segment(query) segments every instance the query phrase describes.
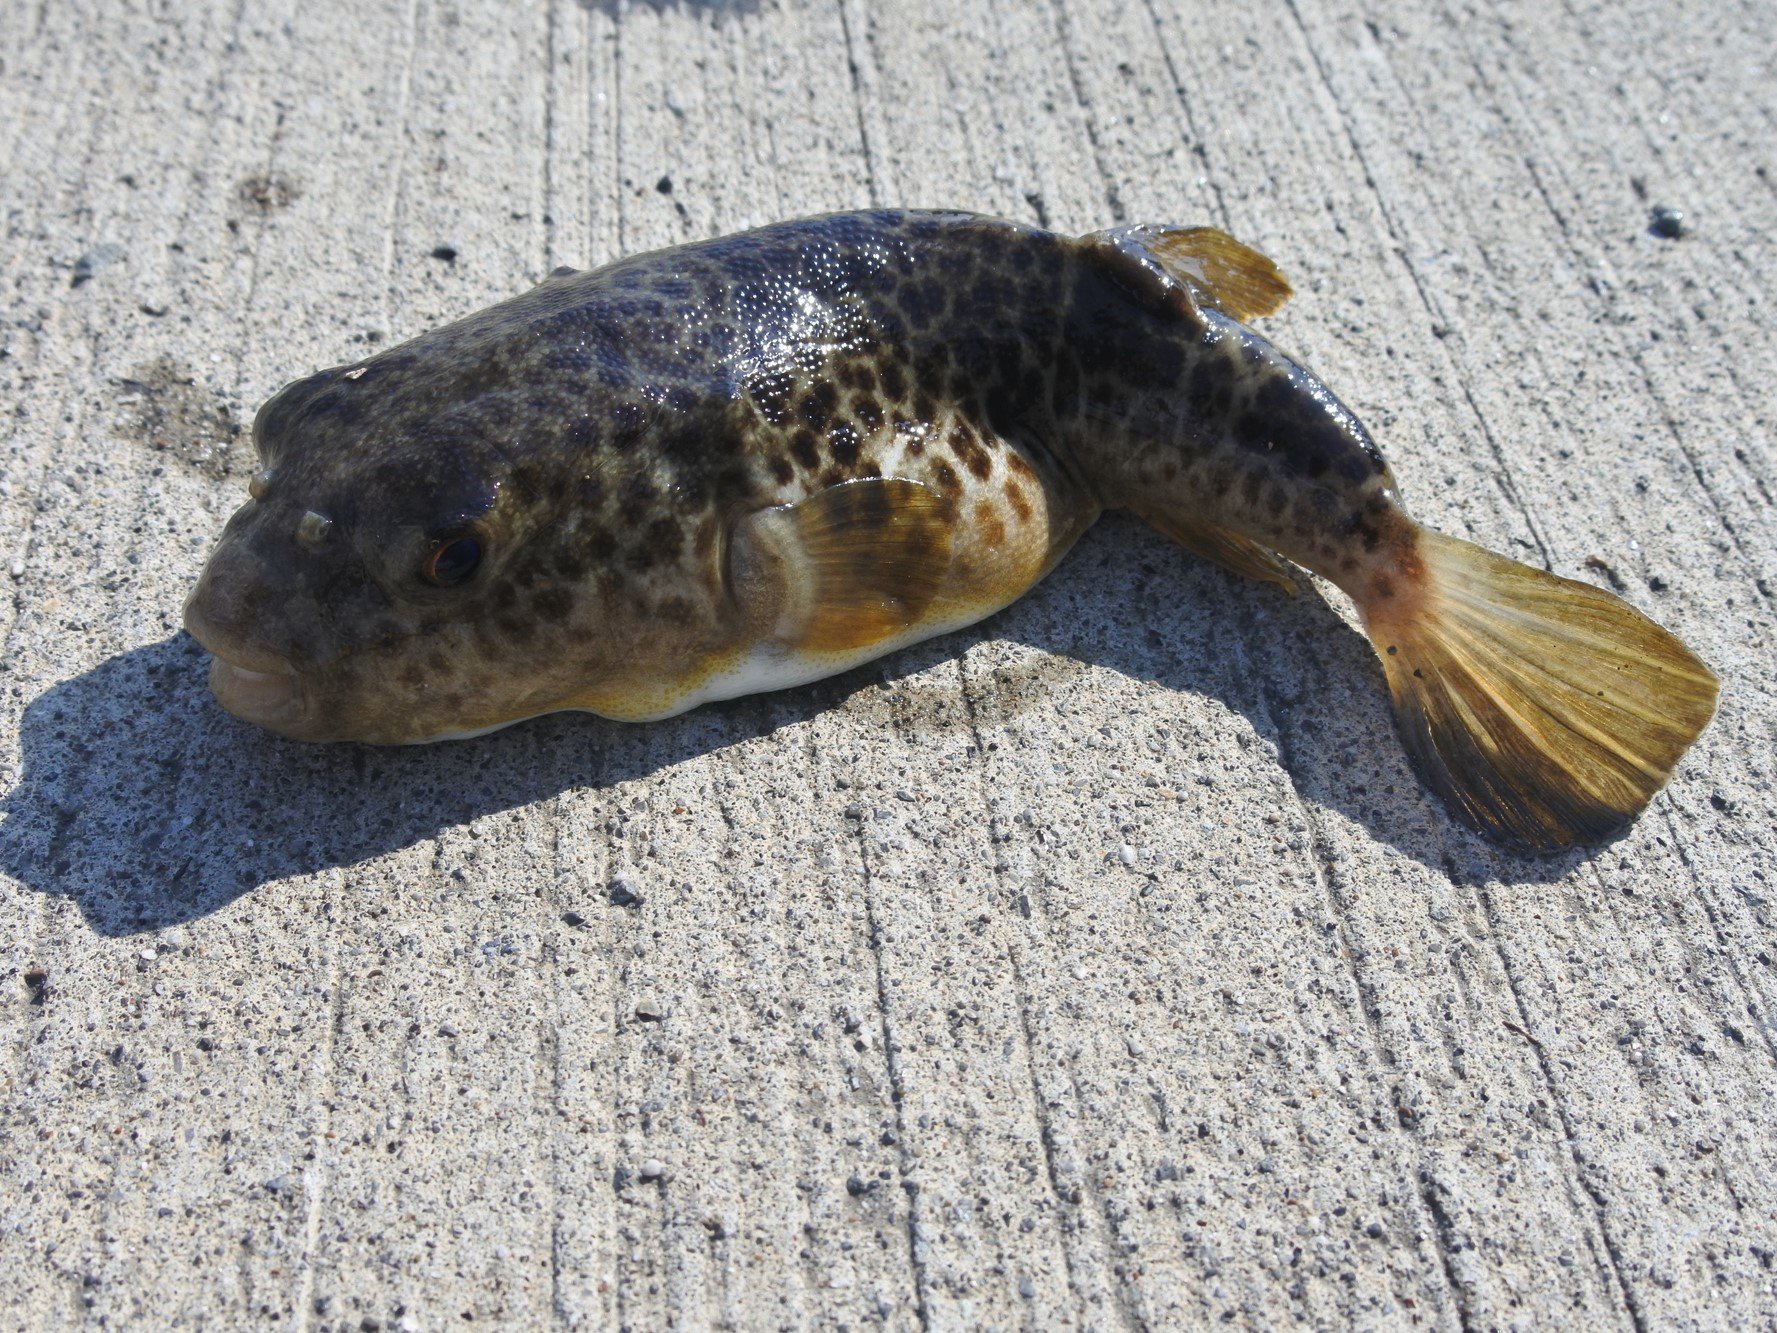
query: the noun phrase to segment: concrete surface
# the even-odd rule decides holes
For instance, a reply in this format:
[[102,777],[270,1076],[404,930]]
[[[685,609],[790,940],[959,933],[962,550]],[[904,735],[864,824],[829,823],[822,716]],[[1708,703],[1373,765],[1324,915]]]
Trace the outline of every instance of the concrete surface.
[[[15,1326],[1090,1327],[1745,1326],[1777,1320],[1777,999],[1772,414],[1777,10],[1764,3],[996,0],[964,6],[866,0],[11,4],[0,10],[0,432],[0,789],[0,1318]],[[1407,772],[1367,649],[1328,603],[1234,580],[1129,521],[1107,521],[1042,589],[986,625],[832,682],[643,728],[557,718],[471,743],[398,753],[280,744],[215,710],[177,608],[245,479],[244,421],[279,383],[515,292],[548,271],[755,222],[871,202],[967,206],[1083,231],[1129,218],[1222,224],[1277,257],[1301,294],[1272,328],[1376,427],[1421,515],[1452,531],[1619,589],[1692,641],[1726,678],[1722,715],[1639,826],[1596,855],[1519,862],[1451,826]],[[1649,231],[1657,204],[1685,211],[1679,239]]]

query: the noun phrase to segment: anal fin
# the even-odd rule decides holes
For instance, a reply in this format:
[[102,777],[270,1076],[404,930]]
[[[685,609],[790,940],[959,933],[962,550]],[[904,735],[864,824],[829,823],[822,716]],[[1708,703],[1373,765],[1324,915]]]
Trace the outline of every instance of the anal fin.
[[1161,516],[1137,509],[1137,515],[1184,549],[1244,576],[1277,585],[1293,596],[1299,589],[1288,563],[1274,552],[1224,527],[1203,521],[1189,521]]
[[948,509],[933,489],[903,478],[862,479],[837,485],[801,501],[748,515],[736,524],[730,548],[729,578],[738,602],[759,631],[799,651],[822,654],[852,652],[892,638],[918,624],[949,573],[952,529]]

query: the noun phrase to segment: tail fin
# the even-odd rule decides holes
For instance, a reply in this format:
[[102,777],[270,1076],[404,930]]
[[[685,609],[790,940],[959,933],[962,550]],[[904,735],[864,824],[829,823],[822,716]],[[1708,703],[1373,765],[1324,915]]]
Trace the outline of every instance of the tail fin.
[[1601,841],[1643,810],[1713,714],[1719,686],[1713,673],[1677,638],[1610,593],[1517,563],[1464,541],[1421,529],[1418,551],[1424,574],[1415,590],[1360,607],[1369,634],[1383,662],[1399,729],[1422,776],[1455,813],[1486,833],[1540,852]]

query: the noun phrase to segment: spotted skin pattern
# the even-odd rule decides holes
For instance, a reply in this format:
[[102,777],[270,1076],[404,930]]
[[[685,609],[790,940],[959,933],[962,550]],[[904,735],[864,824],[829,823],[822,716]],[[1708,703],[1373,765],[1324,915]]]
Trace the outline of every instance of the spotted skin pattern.
[[[1040,580],[1105,507],[1130,507],[1177,533],[1210,523],[1355,588],[1410,567],[1412,535],[1381,457],[1360,423],[1315,379],[1155,261],[1138,228],[1074,238],[970,214],[878,211],[817,217],[623,260],[593,272],[558,271],[530,292],[360,362],[297,380],[264,405],[253,428],[265,471],[227,529],[186,610],[189,628],[215,655],[217,692],[233,711],[297,738],[402,742],[473,733],[564,707],[635,720],[669,715],[703,700],[820,676],[992,613]],[[733,573],[748,517],[882,477],[916,482],[937,496],[945,565],[930,597],[894,632],[813,654],[773,636],[770,618]],[[440,542],[473,536],[482,560],[462,586],[433,587],[418,573]],[[857,569],[868,578],[872,533],[857,533]],[[238,682],[277,679],[270,702]]]

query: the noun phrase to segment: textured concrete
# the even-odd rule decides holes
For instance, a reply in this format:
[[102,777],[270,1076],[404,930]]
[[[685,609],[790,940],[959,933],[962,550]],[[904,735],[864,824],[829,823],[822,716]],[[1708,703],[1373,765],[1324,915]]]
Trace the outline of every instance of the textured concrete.
[[[1539,1326],[1744,1326],[1777,1320],[1777,1008],[1773,454],[1776,10],[1764,3],[1177,0],[932,4],[839,0],[27,5],[0,9],[0,791],[0,1318],[23,1329],[78,1325],[814,1327]],[[247,471],[243,422],[279,383],[515,292],[547,271],[775,218],[875,202],[963,206],[1084,230],[1131,218],[1222,224],[1278,258],[1300,295],[1272,327],[1376,427],[1416,508],[1437,526],[1618,589],[1690,639],[1727,681],[1721,716],[1641,823],[1596,855],[1519,862],[1454,828],[1411,778],[1383,708],[1379,671],[1337,605],[1234,580],[1127,520],[1108,520],[1040,590],[985,625],[835,681],[639,729],[575,717],[416,752],[297,746],[249,731],[214,709],[176,612]],[[1677,240],[1649,231],[1658,204],[1685,211]]]

